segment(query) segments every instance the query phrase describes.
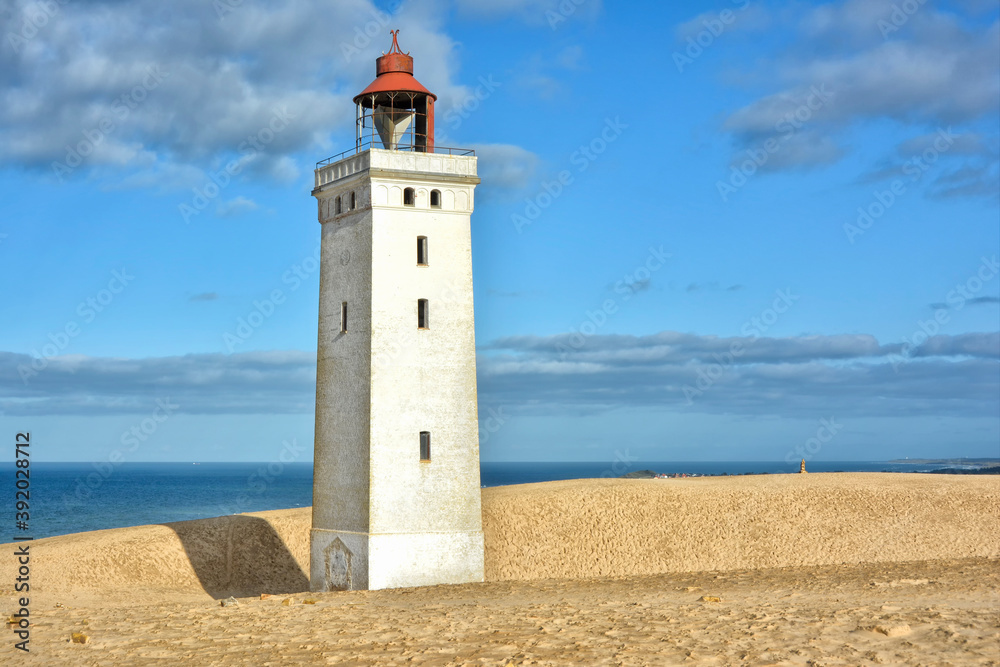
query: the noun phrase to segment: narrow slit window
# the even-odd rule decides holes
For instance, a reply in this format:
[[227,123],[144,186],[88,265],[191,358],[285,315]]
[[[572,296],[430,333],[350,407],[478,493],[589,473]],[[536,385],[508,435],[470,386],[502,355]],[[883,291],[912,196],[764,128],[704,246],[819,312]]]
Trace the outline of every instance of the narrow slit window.
[[403,202],[405,206],[415,206],[415,192],[414,188],[405,188],[403,194]]
[[335,200],[335,214],[341,214],[342,212],[342,204],[341,197],[337,196]]
[[426,266],[428,263],[428,244],[427,237],[423,236],[417,236],[417,264],[421,266]]
[[429,308],[427,299],[418,299],[418,329],[429,329]]
[[351,192],[350,197],[350,210],[354,210],[356,207],[356,194],[353,192]]
[[430,192],[430,206],[433,208],[441,208],[441,192],[435,189]]
[[341,325],[340,329],[341,333],[346,333],[347,329],[348,306],[347,302],[342,302],[341,313]]
[[430,432],[424,431],[419,433],[420,461],[429,462],[431,458],[430,441]]

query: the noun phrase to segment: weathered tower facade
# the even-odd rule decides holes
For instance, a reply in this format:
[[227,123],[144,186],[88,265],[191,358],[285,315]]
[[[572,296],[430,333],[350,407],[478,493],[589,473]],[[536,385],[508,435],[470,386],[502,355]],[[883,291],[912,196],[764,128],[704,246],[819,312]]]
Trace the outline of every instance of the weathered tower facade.
[[372,589],[483,581],[483,563],[470,225],[478,176],[474,152],[434,147],[434,96],[413,77],[413,59],[399,50],[394,32],[392,49],[377,60],[377,79],[355,98],[357,128],[355,148],[317,164],[314,188],[322,237],[310,579],[313,591]]

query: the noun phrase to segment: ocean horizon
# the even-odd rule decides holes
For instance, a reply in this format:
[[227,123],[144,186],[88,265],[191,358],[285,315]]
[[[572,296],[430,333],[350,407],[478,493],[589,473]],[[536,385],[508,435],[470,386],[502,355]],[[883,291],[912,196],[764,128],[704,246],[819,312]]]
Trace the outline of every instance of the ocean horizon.
[[[16,511],[13,492],[3,495],[1,506],[7,518],[0,541],[9,542],[15,537],[31,536],[35,539],[87,531],[199,519],[234,514],[311,506],[313,463],[118,463],[40,463],[31,464],[30,515],[27,531],[16,530],[13,519]],[[799,460],[793,463],[749,461],[701,462],[692,461],[542,462],[481,462],[481,486],[486,487],[574,479],[619,477],[630,472],[649,470],[666,474],[728,475],[797,473]],[[809,472],[927,472],[944,466],[920,460],[916,462],[896,461],[807,461]],[[14,490],[14,463],[0,464],[0,475]]]

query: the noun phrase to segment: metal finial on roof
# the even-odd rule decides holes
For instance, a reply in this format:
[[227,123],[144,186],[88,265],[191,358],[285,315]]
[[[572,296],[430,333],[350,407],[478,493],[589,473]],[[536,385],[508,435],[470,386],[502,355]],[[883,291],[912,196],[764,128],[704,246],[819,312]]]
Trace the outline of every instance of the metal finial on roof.
[[[390,33],[392,36],[392,44],[390,49],[388,53],[390,54],[394,53],[401,54],[403,53],[398,45],[398,41],[397,40],[400,30],[391,30]],[[409,55],[408,51],[405,55]]]

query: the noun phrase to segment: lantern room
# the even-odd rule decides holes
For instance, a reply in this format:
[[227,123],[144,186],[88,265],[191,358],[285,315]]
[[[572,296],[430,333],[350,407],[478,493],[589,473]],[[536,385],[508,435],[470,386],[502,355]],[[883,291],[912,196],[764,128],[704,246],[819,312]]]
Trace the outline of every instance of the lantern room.
[[389,150],[434,152],[434,104],[437,98],[413,77],[413,58],[400,50],[397,39],[399,31],[395,29],[392,33],[392,45],[389,52],[376,59],[376,79],[361,93],[354,98],[356,109],[356,149],[360,151],[369,148],[381,148]]

